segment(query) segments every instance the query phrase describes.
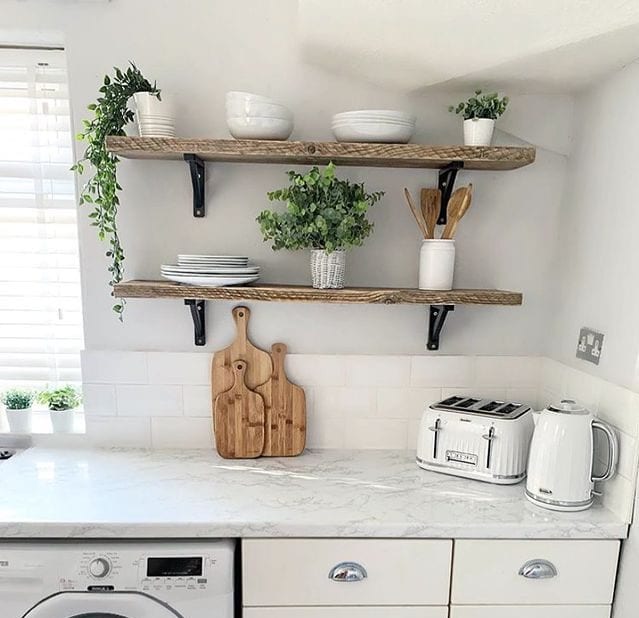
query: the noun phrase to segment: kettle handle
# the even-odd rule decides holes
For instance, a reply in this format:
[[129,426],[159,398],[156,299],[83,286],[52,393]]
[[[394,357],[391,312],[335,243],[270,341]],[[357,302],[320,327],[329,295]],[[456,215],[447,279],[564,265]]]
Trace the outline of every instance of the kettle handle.
[[616,434],[610,425],[599,420],[596,419],[592,421],[592,426],[593,430],[599,430],[603,432],[607,439],[608,447],[608,451],[607,466],[605,472],[600,476],[592,476],[592,482],[604,481],[612,478],[615,474],[618,461],[618,440]]

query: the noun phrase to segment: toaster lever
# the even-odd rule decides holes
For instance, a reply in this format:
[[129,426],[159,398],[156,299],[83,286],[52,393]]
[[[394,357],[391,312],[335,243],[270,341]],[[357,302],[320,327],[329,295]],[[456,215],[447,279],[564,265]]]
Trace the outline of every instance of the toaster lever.
[[488,441],[487,453],[486,460],[486,468],[489,469],[491,464],[492,452],[492,442],[495,437],[495,431],[494,426],[491,426],[489,430],[488,434],[482,434],[482,438]]
[[437,459],[438,445],[438,436],[441,429],[441,421],[438,417],[435,422],[434,426],[429,427],[429,430],[434,432],[433,445],[433,459]]

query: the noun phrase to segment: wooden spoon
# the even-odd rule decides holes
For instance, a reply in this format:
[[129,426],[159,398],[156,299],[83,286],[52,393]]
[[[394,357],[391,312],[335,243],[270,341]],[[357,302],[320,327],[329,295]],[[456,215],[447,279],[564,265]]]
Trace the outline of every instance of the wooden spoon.
[[416,208],[411,196],[407,188],[404,188],[404,194],[410,208],[417,223],[419,228],[423,235],[425,239],[429,239],[429,235],[425,220],[420,210]]
[[450,199],[447,210],[447,223],[441,237],[443,239],[453,239],[459,222],[469,209],[472,201],[472,184],[469,184],[468,187],[461,187],[454,192]]
[[436,224],[438,219],[441,207],[441,192],[439,189],[431,188],[423,188],[421,191],[421,210],[426,226],[428,233],[428,238],[433,239],[435,235]]

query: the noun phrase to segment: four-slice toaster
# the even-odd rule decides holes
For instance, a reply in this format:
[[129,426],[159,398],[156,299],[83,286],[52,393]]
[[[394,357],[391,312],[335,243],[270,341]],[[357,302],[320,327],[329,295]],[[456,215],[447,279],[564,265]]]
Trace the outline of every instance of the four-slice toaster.
[[427,408],[422,417],[417,448],[417,463],[421,468],[498,484],[517,484],[525,477],[530,443],[534,428],[532,410],[527,406],[518,403],[458,396],[452,396]]

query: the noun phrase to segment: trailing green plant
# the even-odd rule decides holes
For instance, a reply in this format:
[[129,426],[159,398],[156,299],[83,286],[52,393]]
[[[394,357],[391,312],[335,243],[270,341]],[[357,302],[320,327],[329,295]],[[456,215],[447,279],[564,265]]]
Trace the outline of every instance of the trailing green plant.
[[475,96],[470,97],[467,101],[459,103],[456,107],[451,105],[448,111],[463,115],[464,120],[479,118],[497,120],[505,111],[510,99],[506,96],[500,99],[497,93],[482,94],[482,90],[479,89],[475,91]]
[[366,193],[363,183],[354,183],[336,178],[334,164],[330,163],[323,169],[314,166],[306,175],[293,171],[286,172],[291,184],[287,187],[267,193],[269,200],[286,202],[285,212],[263,210],[257,218],[265,241],[273,241],[272,250],[288,249],[295,250],[307,248],[324,249],[327,253],[361,245],[371,233],[374,226],[366,217],[369,208],[381,199],[383,192]]
[[[116,171],[119,158],[107,150],[105,140],[108,135],[125,135],[124,126],[134,119],[134,113],[128,106],[129,98],[139,92],[148,92],[160,98],[160,90],[146,79],[132,62],[125,71],[115,67],[113,76],[106,75],[99,90],[100,94],[95,103],[91,103],[88,108],[93,114],[93,119],[83,121],[83,131],[76,136],[78,140],[88,142],[82,158],[71,169],[83,175],[86,163],[92,167],[93,174],[86,182],[81,191],[79,201],[80,205],[87,204],[94,207],[89,216],[92,220],[91,225],[97,227],[99,239],[108,241],[109,247],[105,255],[111,260],[108,269],[110,276],[109,285],[112,287],[122,280],[124,253],[120,242],[117,225],[117,215],[119,203],[118,193],[122,187],[118,184]],[[121,320],[124,308],[124,300],[120,300],[112,307]]]
[[38,394],[38,402],[47,405],[48,409],[52,411],[60,411],[69,410],[75,408],[80,404],[81,398],[76,389],[70,385],[55,389],[46,390]]
[[17,389],[10,389],[3,393],[1,399],[6,408],[12,410],[25,410],[30,408],[33,402],[35,397],[34,393],[28,390],[15,388]]

